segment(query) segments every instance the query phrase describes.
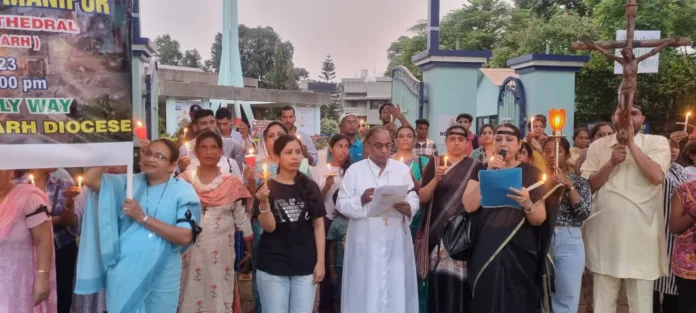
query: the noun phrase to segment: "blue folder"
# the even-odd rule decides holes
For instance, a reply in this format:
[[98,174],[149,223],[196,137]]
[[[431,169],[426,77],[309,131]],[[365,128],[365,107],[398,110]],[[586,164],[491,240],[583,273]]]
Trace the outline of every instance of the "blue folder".
[[508,194],[514,194],[509,188],[522,189],[522,170],[519,168],[511,168],[513,169],[485,170],[479,172],[479,179],[481,194],[481,206],[485,208],[513,207],[519,209],[521,209],[520,205],[514,200],[507,197]]

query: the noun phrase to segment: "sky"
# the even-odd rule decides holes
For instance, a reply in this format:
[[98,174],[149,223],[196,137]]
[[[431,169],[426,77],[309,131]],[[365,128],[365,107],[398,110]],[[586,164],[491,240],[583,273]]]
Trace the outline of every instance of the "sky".
[[[409,35],[407,29],[419,20],[427,18],[428,0],[357,0],[347,1],[325,0],[239,0],[239,22],[251,27],[260,26],[271,26],[285,41],[291,41],[296,51],[293,60],[296,67],[303,67],[309,71],[311,79],[318,79],[322,62],[330,53],[336,65],[336,80],[358,76],[361,69],[368,69],[371,76],[375,69],[378,76],[382,76],[388,64],[386,52],[390,44],[402,35]],[[208,59],[215,34],[221,32],[222,16],[222,0],[140,0],[142,36],[154,40],[158,35],[169,34],[180,42],[182,51],[195,48],[199,51],[204,59]],[[441,16],[463,5],[466,0],[441,0]]]

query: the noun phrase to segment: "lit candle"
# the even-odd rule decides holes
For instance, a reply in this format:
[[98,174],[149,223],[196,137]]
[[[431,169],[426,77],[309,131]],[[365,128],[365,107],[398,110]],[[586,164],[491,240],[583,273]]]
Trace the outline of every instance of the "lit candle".
[[264,182],[266,185],[267,181],[267,164],[264,163],[262,166],[263,176]]
[[246,165],[250,167],[251,167],[255,166],[256,162],[256,156],[254,153],[254,149],[252,148],[247,151],[249,152],[245,157]]
[[534,122],[534,116],[532,116],[530,120],[530,134],[533,134],[534,132],[533,126]]
[[81,188],[82,188],[83,178],[82,176],[78,176],[77,179],[78,183],[78,187]]
[[364,120],[361,119],[360,122],[360,128],[363,128],[364,126]]
[[687,112],[686,115],[684,128],[684,132],[686,132],[688,129],[688,120],[691,114],[691,112]]
[[444,166],[447,167],[448,165],[448,156],[445,156],[444,161]]
[[34,176],[33,174],[29,174],[28,177],[29,180],[32,185],[35,185],[35,181]]
[[404,163],[404,158],[402,157],[400,157],[400,162]]
[[188,127],[184,128],[184,132],[183,133],[185,139],[188,131],[188,128],[186,128]]
[[394,121],[394,119],[393,115],[394,114],[390,115],[391,119],[391,123],[395,122]]
[[135,133],[138,139],[141,140],[147,139],[147,131],[146,127],[144,127],[140,121],[137,122],[137,126],[134,130]]
[[530,192],[534,189],[544,184],[546,180],[546,174],[544,174],[541,181],[538,182],[534,184],[528,188],[527,189],[528,192]]
[[184,145],[186,152],[186,156],[188,156],[189,152],[189,143],[190,142],[186,141],[185,140]]
[[327,166],[328,172],[326,176],[328,177],[329,176],[334,176],[337,174],[332,171],[332,167],[331,164],[327,164]]
[[301,141],[301,136],[298,134],[296,134],[296,138]]

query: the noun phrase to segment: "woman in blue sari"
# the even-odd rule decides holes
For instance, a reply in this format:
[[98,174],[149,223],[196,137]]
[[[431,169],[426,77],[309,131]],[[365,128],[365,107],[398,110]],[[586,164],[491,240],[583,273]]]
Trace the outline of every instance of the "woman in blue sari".
[[87,204],[83,219],[75,294],[91,294],[105,288],[108,313],[175,313],[177,309],[181,272],[181,253],[195,238],[201,230],[195,223],[200,217],[201,206],[195,191],[190,184],[171,175],[176,168],[179,155],[177,146],[169,139],[161,139],[150,142],[141,142],[141,154],[140,167],[143,172],[133,177],[133,194],[135,200],[126,198],[126,175],[115,175],[103,174],[103,168],[90,168],[85,171],[85,184],[91,191],[87,195]]

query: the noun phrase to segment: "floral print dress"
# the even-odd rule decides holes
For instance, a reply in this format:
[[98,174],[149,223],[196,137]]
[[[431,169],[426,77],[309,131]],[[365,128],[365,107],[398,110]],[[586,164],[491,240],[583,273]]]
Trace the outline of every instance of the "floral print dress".
[[[232,203],[218,206],[204,206],[202,212],[202,227],[204,231],[198,235],[196,242],[182,256],[182,274],[179,313],[241,313],[241,302],[234,268],[235,260],[235,233],[237,229],[242,231],[246,240],[253,237],[249,218],[240,199]],[[220,176],[209,184],[205,185],[195,178],[192,184],[199,194],[207,192],[220,192],[216,188],[224,189]]]

